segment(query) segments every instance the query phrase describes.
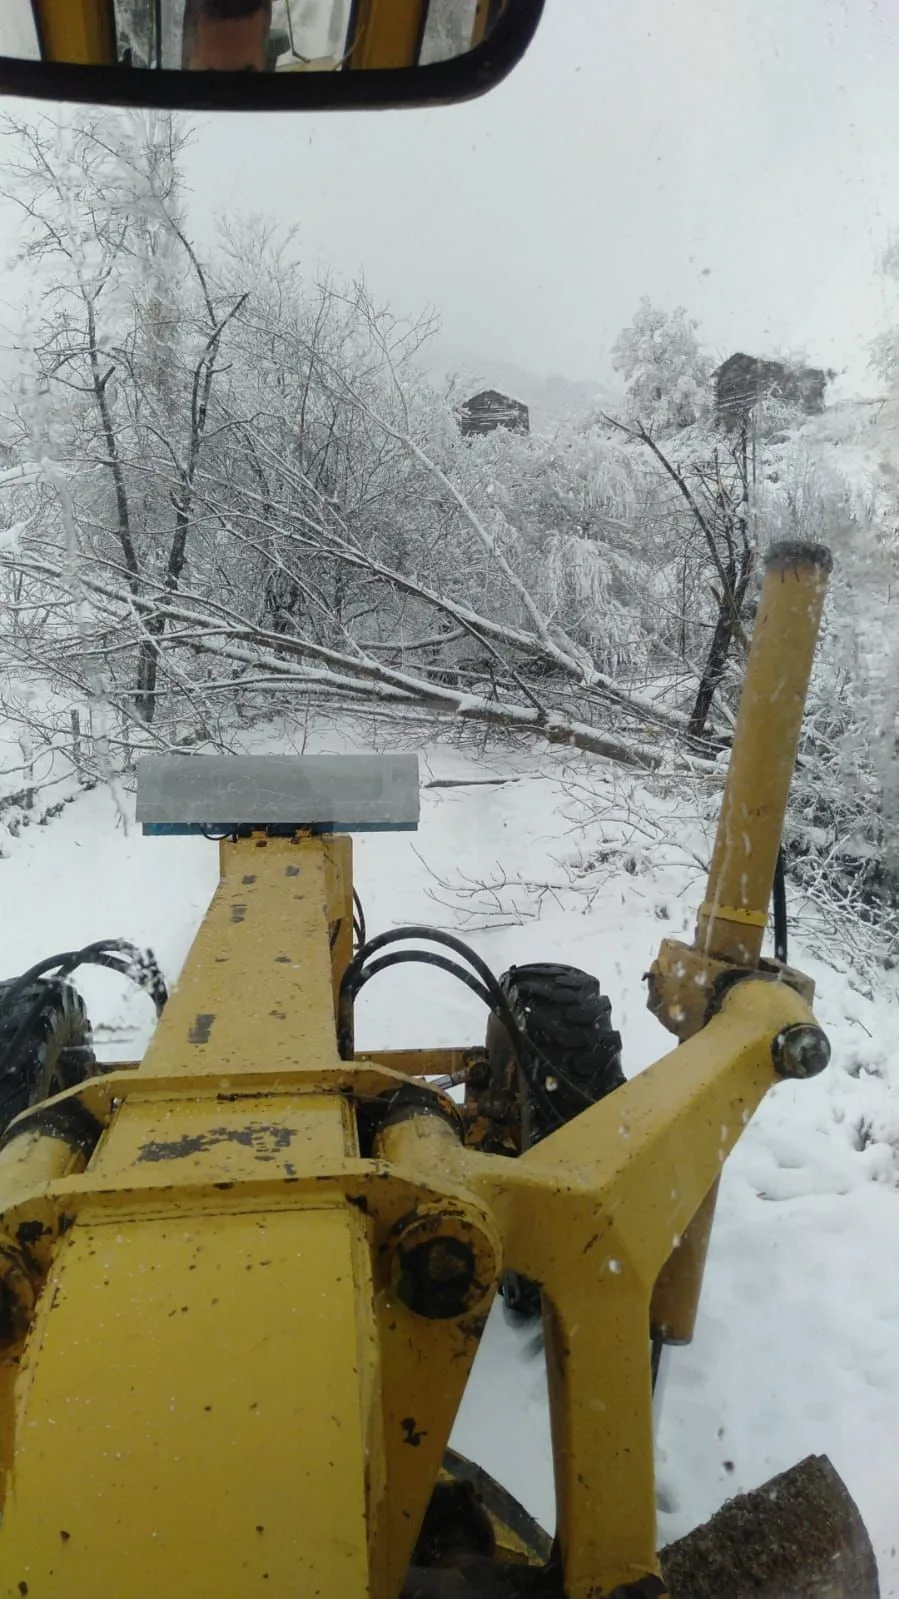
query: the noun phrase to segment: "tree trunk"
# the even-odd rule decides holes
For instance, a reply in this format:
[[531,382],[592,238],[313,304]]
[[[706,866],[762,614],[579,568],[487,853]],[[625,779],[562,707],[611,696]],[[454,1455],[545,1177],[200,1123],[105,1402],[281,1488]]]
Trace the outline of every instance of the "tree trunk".
[[697,738],[703,738],[716,691],[722,679],[752,572],[754,561],[753,552],[745,547],[741,554],[739,576],[735,572],[731,562],[728,569],[728,585],[733,598],[733,604],[727,592],[720,595],[718,615],[710,647],[688,723],[688,735]]
[[145,625],[145,634],[139,646],[134,699],[135,714],[148,726],[152,723],[155,715],[160,651],[159,641],[165,629],[165,618],[157,616],[148,619]]

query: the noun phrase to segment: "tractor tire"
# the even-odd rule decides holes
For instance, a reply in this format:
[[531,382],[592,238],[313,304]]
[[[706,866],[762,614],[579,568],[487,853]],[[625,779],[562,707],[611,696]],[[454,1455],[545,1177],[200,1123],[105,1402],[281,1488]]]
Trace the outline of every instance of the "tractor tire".
[[[621,1037],[612,1026],[611,1004],[595,977],[579,969],[549,962],[511,968],[499,980],[520,1029],[547,1062],[556,1080],[551,1103],[564,1123],[626,1082],[620,1062]],[[539,1142],[554,1130],[539,1099],[533,1097],[519,1069],[509,1032],[495,1015],[488,1022],[486,1044],[491,1080],[497,1093],[507,1092],[511,1076],[516,1076],[521,1113],[518,1143],[520,1153]],[[501,1291],[509,1318],[517,1322],[531,1321],[541,1313],[540,1287],[514,1271],[506,1271],[501,1280]]]
[[4,997],[15,984],[8,982],[0,983],[0,1136],[19,1113],[84,1080],[95,1068],[91,1029],[81,995],[69,984],[59,979],[37,979],[25,989],[16,993],[7,1001]]

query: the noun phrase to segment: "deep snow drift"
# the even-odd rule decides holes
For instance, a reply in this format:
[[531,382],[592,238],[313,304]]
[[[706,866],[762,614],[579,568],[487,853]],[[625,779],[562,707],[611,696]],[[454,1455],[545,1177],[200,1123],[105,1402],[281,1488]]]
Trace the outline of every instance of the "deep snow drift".
[[[894,986],[873,993],[817,959],[796,939],[790,956],[818,981],[817,1011],[835,1047],[832,1066],[819,1080],[774,1088],[726,1166],[697,1334],[691,1348],[673,1351],[658,1443],[659,1538],[662,1545],[707,1517],[722,1501],[813,1452],[829,1454],[858,1502],[877,1548],[884,1596],[899,1595],[893,1456],[899,1423],[899,1012]],[[564,960],[594,971],[611,995],[629,1076],[665,1052],[672,1042],[645,1009],[643,976],[662,936],[689,934],[701,895],[702,830],[666,801],[586,760],[573,767],[543,756],[473,757],[438,747],[422,757],[422,822],[418,835],[357,838],[355,870],[371,933],[400,922],[429,921],[461,931],[496,970],[534,959]],[[101,788],[79,799],[46,827],[25,828],[0,861],[0,973],[11,976],[43,956],[107,935],[153,946],[169,979],[176,976],[217,879],[216,846],[201,840],[145,839],[125,826],[108,791]],[[542,1362],[496,1309],[488,1328],[452,1441],[502,1479],[547,1526],[553,1525],[553,1498]],[[367,986],[357,1011],[359,1047],[463,1043],[483,1037],[484,1016],[469,991],[433,970],[403,968]],[[82,982],[104,1057],[137,1059],[153,1024],[149,1000],[107,974],[89,970]]]

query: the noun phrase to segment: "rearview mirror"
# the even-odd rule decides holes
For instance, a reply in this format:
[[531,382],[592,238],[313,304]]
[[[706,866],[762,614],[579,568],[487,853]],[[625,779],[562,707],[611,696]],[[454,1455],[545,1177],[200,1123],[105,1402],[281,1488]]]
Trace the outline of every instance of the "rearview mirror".
[[501,81],[526,51],[542,14],[544,0],[2,0],[0,23],[0,92],[46,99],[195,110],[306,110],[386,108],[456,102],[480,95]]

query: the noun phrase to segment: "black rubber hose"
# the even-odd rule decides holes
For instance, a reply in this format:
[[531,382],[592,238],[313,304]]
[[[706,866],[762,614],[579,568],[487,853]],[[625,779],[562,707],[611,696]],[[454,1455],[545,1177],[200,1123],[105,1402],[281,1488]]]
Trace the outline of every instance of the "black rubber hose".
[[507,997],[490,968],[470,946],[455,936],[427,926],[413,925],[379,935],[362,948],[347,969],[341,987],[341,999],[350,993],[355,994],[355,971],[361,970],[362,964],[375,950],[391,943],[416,938],[445,945],[468,961],[483,980],[488,996],[487,1005],[502,1021],[508,1032],[520,1066],[530,1089],[557,1126],[564,1125],[564,1119],[556,1109],[534,1064],[542,1065],[550,1075],[558,1079],[588,1107],[594,1102],[579,1084],[545,1060],[540,1051],[521,1030]]
[[358,989],[358,977],[366,961],[378,950],[392,944],[417,938],[423,941],[441,944],[468,961],[482,981],[489,997],[487,1001],[489,1008],[499,1015],[513,1040],[533,1054],[533,1049],[520,1031],[508,1000],[491,969],[469,946],[455,936],[427,926],[413,925],[386,932],[365,943],[348,965],[341,981],[338,999],[339,1014],[343,1013]]
[[[159,1016],[168,998],[165,982],[154,959],[123,940],[100,940],[77,951],[64,952],[37,963],[10,983],[0,997],[0,1010],[9,1006],[28,988],[51,970],[60,981],[81,965],[90,964],[106,967],[147,988]],[[20,1049],[44,1003],[44,993],[39,993],[10,1043],[0,1080],[15,1074]]]
[[[431,963],[442,967],[461,979],[479,995],[507,1029],[520,1067],[531,1092],[545,1113],[556,1126],[563,1125],[564,1120],[553,1103],[542,1080],[539,1065],[547,1067],[553,1076],[560,1077],[520,1029],[507,997],[490,968],[469,946],[455,936],[427,926],[415,925],[382,933],[363,946],[346,969],[339,989],[338,1010],[341,1053],[348,1047],[353,1032],[347,1014],[360,987],[364,964],[375,951],[391,944],[415,938],[444,945],[468,960],[483,983],[483,991],[459,968],[431,957]],[[428,963],[428,951],[405,952],[407,958]],[[579,1087],[562,1077],[566,1084],[581,1094],[587,1104],[592,1103]],[[373,964],[372,971],[384,969],[386,959]]]
[[491,996],[485,987],[470,973],[448,958],[429,951],[413,951],[396,951],[373,962],[361,972],[354,988],[354,996],[358,994],[362,987],[379,972],[395,965],[412,962],[432,965],[445,971],[456,977],[473,991],[488,1007],[492,1008]]
[[366,945],[366,923],[362,901],[355,887],[353,893],[353,901],[355,909],[354,928],[357,938],[357,954]]
[[788,958],[788,922],[786,892],[786,869],[784,848],[781,844],[778,853],[773,884],[774,951],[777,960],[786,965]]
[[413,924],[387,931],[366,942],[348,969],[348,975],[353,966],[358,967],[377,950],[390,944],[416,938],[441,944],[451,949],[469,963],[488,987],[499,988],[496,978],[488,965],[462,940],[453,935],[426,925]]
[[[105,939],[97,941],[78,950],[54,955],[36,963],[9,984],[0,1000],[0,1004],[7,1004],[36,979],[51,970],[58,969],[57,975],[64,976],[82,964],[112,965],[119,964],[125,975],[132,975],[129,966],[133,963],[139,967],[146,964],[145,957],[136,947],[122,940]],[[120,961],[122,956],[130,958],[127,962]]]

